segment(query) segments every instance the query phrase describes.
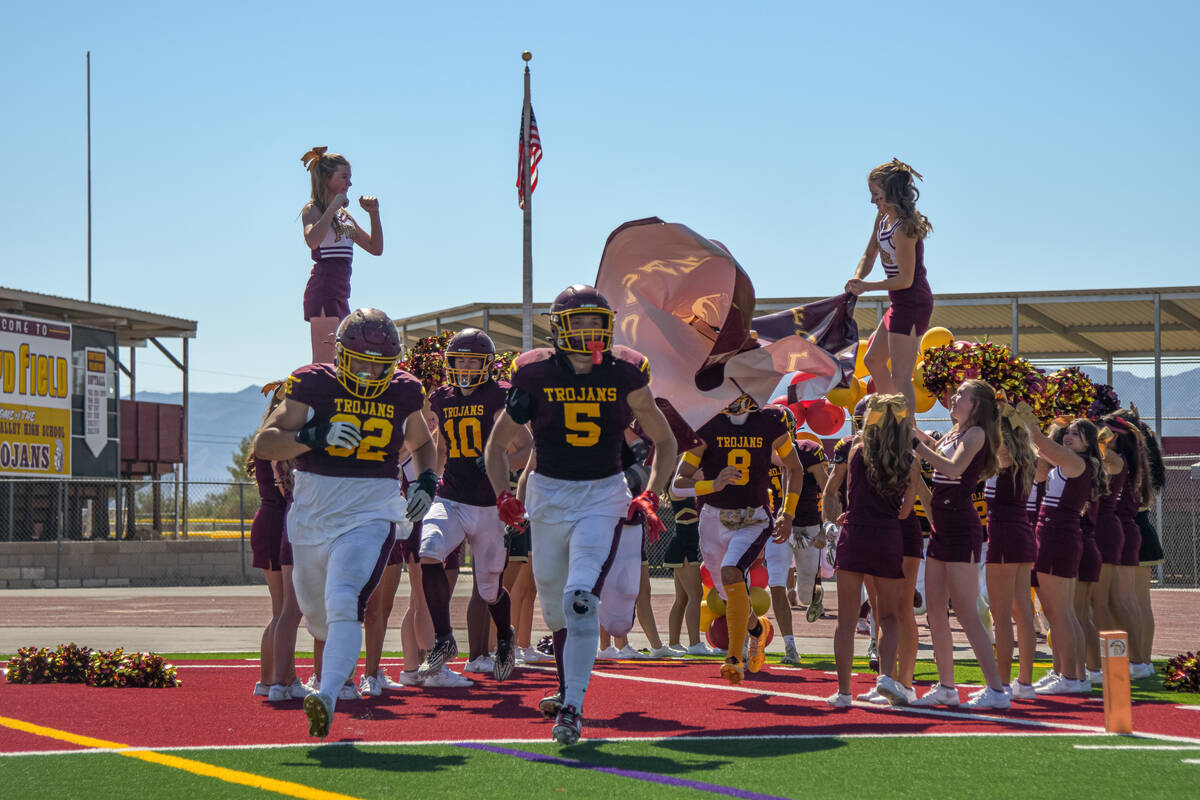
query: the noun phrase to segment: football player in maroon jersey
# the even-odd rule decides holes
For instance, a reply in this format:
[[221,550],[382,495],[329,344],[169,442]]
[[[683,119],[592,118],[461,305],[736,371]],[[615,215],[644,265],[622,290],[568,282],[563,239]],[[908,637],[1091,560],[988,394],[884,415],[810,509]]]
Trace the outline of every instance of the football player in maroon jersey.
[[[496,496],[484,470],[483,448],[499,415],[503,412],[508,385],[493,380],[492,370],[496,352],[491,338],[482,330],[466,328],[452,337],[444,352],[449,383],[432,391],[429,401],[439,427],[437,449],[442,478],[436,498],[423,523],[420,551],[423,590],[433,619],[436,641],[417,673],[422,679],[438,671],[446,661],[458,654],[450,619],[450,587],[443,567],[447,556],[467,538],[473,555],[475,588],[488,607],[498,632],[493,674],[496,680],[507,680],[515,663],[510,597],[501,580],[507,557],[504,530],[496,504]],[[529,433],[521,429],[514,443],[519,448],[512,458],[522,465],[528,456]]]
[[[549,314],[553,347],[534,349],[517,358],[504,414],[499,417],[486,444],[485,462],[503,522],[521,524],[526,507],[508,491],[508,460],[505,451],[523,425],[530,425],[535,443],[526,488],[534,554],[533,571],[547,626],[553,631],[561,689],[540,702],[543,713],[554,718],[553,738],[563,745],[575,744],[581,734],[581,708],[598,647],[600,626],[617,635],[625,635],[632,626],[640,579],[642,519],[650,526],[662,526],[656,517],[657,498],[670,476],[677,452],[674,435],[650,392],[647,359],[630,348],[612,345],[613,313],[607,299],[591,286],[573,285],[558,295]],[[632,499],[622,468],[621,449],[625,430],[635,417],[655,447],[646,491]]]
[[[760,557],[769,536],[783,543],[790,535],[799,495],[791,486],[799,487],[804,475],[781,406],[760,407],[745,393],[695,432],[701,443],[682,455],[672,488],[675,496],[699,496],[704,502],[699,521],[701,553],[710,570],[720,565],[720,581],[713,580],[726,603],[730,646],[720,674],[732,684],[740,683],[746,671],[759,672],[765,661],[765,644],[770,632],[769,618],[752,614],[746,581],[749,568]],[[776,519],[770,514],[770,470],[773,455],[779,459],[784,469],[782,481],[783,503]],[[741,660],[748,633],[751,637],[747,662]],[[696,470],[702,470],[706,479],[695,481]]]
[[[361,648],[363,610],[392,549],[398,524],[406,533],[411,522],[421,519],[429,508],[436,490],[436,450],[422,412],[424,393],[420,380],[395,367],[401,352],[399,334],[389,317],[379,309],[365,308],[350,313],[337,329],[337,364],[311,364],[294,371],[287,381],[284,400],[255,438],[253,448],[257,457],[274,460],[296,459],[296,472],[287,529],[294,560],[293,578],[297,599],[310,633],[326,642],[319,691],[303,700],[311,736],[325,737],[329,731],[338,691],[352,673]],[[406,502],[399,483],[399,453],[403,446],[411,452],[420,475]]]

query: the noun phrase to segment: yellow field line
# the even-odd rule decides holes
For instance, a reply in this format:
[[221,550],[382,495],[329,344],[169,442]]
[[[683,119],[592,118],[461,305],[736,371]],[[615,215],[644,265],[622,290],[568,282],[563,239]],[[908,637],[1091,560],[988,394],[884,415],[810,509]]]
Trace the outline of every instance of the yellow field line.
[[0,716],[0,725],[24,732],[86,747],[113,750],[117,754],[234,784],[238,784],[304,800],[360,800],[348,795],[321,790],[300,784],[279,780],[148,750],[129,749],[130,745],[108,741],[42,726],[9,717]]

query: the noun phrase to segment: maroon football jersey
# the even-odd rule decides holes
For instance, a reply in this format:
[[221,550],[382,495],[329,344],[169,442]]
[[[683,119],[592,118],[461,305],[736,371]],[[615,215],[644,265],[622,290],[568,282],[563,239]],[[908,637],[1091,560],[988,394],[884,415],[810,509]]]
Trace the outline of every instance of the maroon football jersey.
[[781,407],[768,406],[749,413],[742,425],[735,424],[723,413],[717,415],[704,424],[696,433],[705,446],[700,465],[706,479],[712,480],[727,466],[737,466],[742,472],[741,479],[716,492],[703,495],[703,501],[716,507],[726,509],[769,506],[771,457],[773,452],[773,443],[788,432]]
[[457,386],[444,385],[437,388],[429,396],[430,407],[438,418],[439,434],[444,439],[447,457],[438,496],[461,503],[477,506],[493,506],[497,500],[486,474],[478,465],[477,458],[483,454],[484,447],[494,425],[496,414],[504,408],[508,384],[489,380],[467,395]]
[[608,477],[622,471],[621,449],[625,430],[634,418],[627,402],[629,394],[649,384],[648,362],[639,352],[616,344],[599,365],[593,366],[588,374],[576,374],[566,359],[550,348],[540,348],[524,353],[516,359],[511,380],[513,389],[528,395],[532,411],[531,426],[537,458],[537,473],[560,480],[593,480]]
[[[803,468],[803,482],[798,493],[799,499],[792,525],[801,526],[819,525],[821,521],[819,506],[821,493],[824,487],[807,471],[815,465],[826,463],[828,460],[821,445],[810,440],[805,439],[796,441],[797,456]],[[799,476],[793,476],[791,490],[795,491]]]
[[783,497],[782,484],[782,477],[783,471],[782,467],[776,464],[772,463],[768,472],[768,479],[770,486],[770,510],[773,516],[778,512]]
[[379,396],[369,400],[356,397],[341,385],[332,364],[311,364],[297,370],[288,378],[285,390],[286,397],[312,407],[315,419],[332,422],[343,421],[354,423],[362,433],[362,440],[356,449],[327,447],[306,452],[296,458],[296,470],[325,476],[399,479],[400,472],[398,455],[404,444],[403,424],[411,413],[423,408],[424,392],[421,382],[406,371],[397,370],[391,382]]

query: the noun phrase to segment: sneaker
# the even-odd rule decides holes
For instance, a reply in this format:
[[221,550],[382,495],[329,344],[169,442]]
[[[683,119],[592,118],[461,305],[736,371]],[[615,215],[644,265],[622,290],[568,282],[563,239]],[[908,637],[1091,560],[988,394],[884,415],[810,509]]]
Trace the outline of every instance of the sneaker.
[[444,636],[437,637],[432,648],[418,670],[418,677],[427,678],[439,672],[444,664],[457,656],[457,644],[452,634]]
[[515,633],[510,626],[508,637],[498,638],[495,656],[492,660],[492,673],[495,680],[504,681],[510,676],[515,666]]
[[535,663],[541,663],[553,661],[554,659],[552,655],[547,655],[533,647],[522,649],[522,659],[526,664]]
[[921,707],[929,707],[941,705],[948,706],[959,706],[960,700],[956,688],[944,686],[936,682],[929,691],[910,705]]
[[877,686],[874,686],[867,692],[856,695],[855,699],[862,702],[874,703],[878,700],[882,699],[885,704],[888,700],[879,693]]
[[657,648],[651,648],[648,656],[652,659],[665,659],[678,658],[681,652],[669,646],[664,646]]
[[668,649],[672,650],[677,655],[674,657],[682,657],[688,655],[688,648],[679,643],[667,645]]
[[1011,707],[1011,700],[1008,694],[1003,691],[995,690],[985,686],[984,691],[973,697],[964,704],[965,707],[971,709],[1006,709]]
[[894,706],[904,706],[909,704],[908,696],[904,691],[904,687],[892,678],[885,675],[880,675],[877,679],[875,688],[878,694],[887,700],[887,702]]
[[631,645],[627,644],[618,652],[618,658],[629,660],[645,660],[651,657],[647,654],[635,649]]
[[826,702],[832,707],[837,708],[847,708],[851,706],[853,701],[850,694],[842,693],[838,692],[826,698]]
[[1079,693],[1084,694],[1091,694],[1093,689],[1090,679],[1085,677],[1085,679],[1078,681],[1079,687]]
[[311,694],[319,692],[319,676],[314,672],[303,685],[307,693]]
[[[1103,680],[1103,674],[1101,670],[1096,670],[1086,669],[1086,676],[1088,681],[1097,684],[1102,684]],[[1133,670],[1131,666],[1131,677]]]
[[397,682],[400,686],[423,686],[426,680],[420,677],[418,671],[402,671],[399,675]]
[[1137,664],[1131,664],[1130,669],[1130,674],[1131,678],[1136,680],[1155,676],[1156,671],[1152,663],[1146,662]]
[[1019,681],[1012,684],[1011,689],[1011,698],[1014,700],[1032,700],[1036,699],[1037,695],[1033,685],[1020,683]]
[[570,705],[563,705],[559,710],[556,716],[552,734],[554,740],[563,746],[570,746],[577,743],[581,735],[581,715],[578,709]]
[[382,696],[383,688],[376,676],[363,674],[359,686],[359,692],[362,697],[375,697]]
[[901,687],[907,701],[906,705],[911,705],[915,704],[918,698],[915,689],[901,684]]
[[302,683],[298,678],[294,678],[291,684],[285,687],[287,696],[287,699],[297,699],[301,700],[309,694],[312,693],[306,684]]
[[385,669],[381,667],[377,672],[376,677],[383,689],[390,690],[401,690],[405,685],[391,679]]
[[781,665],[801,666],[801,658],[796,649],[793,645],[787,645],[785,648],[785,652],[780,661]]
[[272,684],[268,690],[267,701],[272,703],[281,702],[291,699],[288,686],[281,684]]
[[1060,679],[1060,674],[1052,670],[1051,670],[1046,673],[1043,677],[1032,684],[1035,690],[1048,685]]
[[597,659],[611,660],[615,660],[621,657],[620,651],[614,646],[610,645],[609,647],[599,651],[597,654]]
[[745,666],[749,672],[755,673],[761,670],[766,660],[766,643],[771,634],[771,622],[765,615],[757,618],[761,626],[761,630],[758,636],[751,636],[748,645],[748,655]]
[[1035,685],[1035,691],[1037,695],[1053,695],[1076,694],[1081,690],[1082,682],[1059,675],[1056,680],[1050,682],[1042,686]]
[[745,671],[745,666],[735,657],[728,657],[723,664],[720,671],[721,676],[727,680],[732,685],[737,685],[741,683],[744,677]]
[[873,639],[868,646],[867,653],[869,669],[877,673],[879,672],[879,657],[875,641]]
[[475,682],[458,673],[452,671],[444,665],[438,672],[431,675],[425,679],[424,684],[425,688],[464,688],[473,685]]
[[712,656],[717,654],[709,645],[704,642],[699,642],[686,648],[685,652],[687,655],[702,656]]
[[309,722],[309,736],[314,737],[324,738],[329,733],[334,704],[332,698],[325,694],[317,693],[306,696],[303,703],[303,708]]
[[477,673],[492,673],[495,668],[495,663],[492,657],[488,655],[482,655],[467,662],[463,669],[464,673],[468,672]]
[[343,683],[341,687],[339,688],[337,698],[339,700],[358,700],[362,698],[356,687],[351,683]]
[[824,614],[823,599],[824,590],[822,585],[818,584],[814,586],[812,601],[807,610],[806,615],[806,620],[810,623],[815,623]]
[[268,697],[269,695],[270,687],[259,680],[255,685],[252,692],[253,696],[257,696]]
[[554,721],[563,705],[563,694],[560,690],[553,693],[544,697],[539,701],[538,706],[539,710],[546,719]]

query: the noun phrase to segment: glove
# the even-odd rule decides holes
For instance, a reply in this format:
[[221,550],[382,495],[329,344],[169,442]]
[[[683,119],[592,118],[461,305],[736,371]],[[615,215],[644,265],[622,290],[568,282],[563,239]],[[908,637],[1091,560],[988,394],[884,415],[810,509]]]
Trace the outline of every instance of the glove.
[[436,493],[438,481],[437,475],[431,469],[427,469],[419,475],[415,483],[409,492],[406,514],[407,521],[414,523],[422,519],[431,507],[434,494]]
[[522,529],[527,523],[525,516],[526,511],[522,502],[510,492],[504,491],[498,497],[496,503],[501,523]]
[[625,469],[624,474],[627,484],[632,495],[637,496],[641,494],[644,490],[649,476],[649,469],[640,463],[636,463]]
[[658,501],[658,495],[651,491],[647,490],[634,497],[629,508],[627,520],[632,523],[640,514],[645,527],[648,543],[654,544],[665,531],[665,527],[657,515]]
[[355,450],[361,441],[362,434],[358,427],[352,423],[344,421],[331,422],[314,418],[301,428],[295,435],[296,441],[307,446],[312,450],[318,450],[327,447],[335,447]]

